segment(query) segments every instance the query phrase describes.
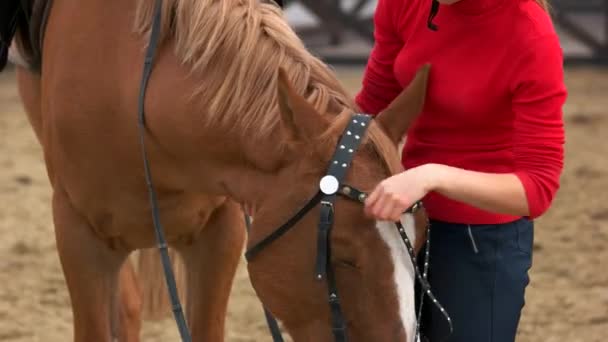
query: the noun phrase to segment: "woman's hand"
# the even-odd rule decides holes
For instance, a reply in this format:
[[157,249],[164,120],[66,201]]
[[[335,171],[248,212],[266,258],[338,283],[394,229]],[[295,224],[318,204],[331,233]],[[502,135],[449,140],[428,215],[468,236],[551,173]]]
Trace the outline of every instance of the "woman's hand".
[[437,173],[437,169],[431,164],[428,164],[407,170],[386,179],[377,186],[366,200],[365,205],[365,213],[369,216],[379,220],[389,221],[396,221],[400,220],[402,214],[417,201],[421,199],[429,192],[434,190]]
[[398,221],[405,210],[432,191],[451,199],[490,212],[518,216],[529,216],[530,212],[524,187],[518,175],[514,173],[489,173],[473,171],[439,164],[427,164],[410,169],[386,179],[377,186],[365,202],[365,211],[367,215],[379,220],[385,220]]

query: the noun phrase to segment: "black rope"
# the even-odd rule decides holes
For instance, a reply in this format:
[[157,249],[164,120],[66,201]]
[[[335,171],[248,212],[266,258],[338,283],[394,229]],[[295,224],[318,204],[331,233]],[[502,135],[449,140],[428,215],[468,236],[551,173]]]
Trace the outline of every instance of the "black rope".
[[[437,307],[448,323],[449,328],[449,332],[447,336],[440,341],[443,341],[453,334],[453,327],[452,320],[448,313],[434,295],[428,282],[427,274],[428,268],[428,253],[427,255],[424,274],[421,272],[416,261],[416,257],[414,249],[404,227],[400,221],[394,223],[395,224],[408,252],[414,268],[415,276],[419,283],[424,294],[429,297],[433,305]],[[430,226],[427,224],[427,242],[430,242]],[[418,336],[419,325],[417,321],[416,336]],[[426,247],[430,249],[430,245]]]
[[160,218],[160,212],[156,193],[153,184],[150,166],[145,145],[145,136],[146,132],[145,117],[145,109],[144,111],[146,90],[151,73],[160,35],[162,0],[156,0],[155,9],[149,44],[146,52],[142,79],[141,82],[138,106],[138,120],[140,136],[140,142],[145,174],[146,184],[149,196],[156,238],[169,294],[173,313],[183,342],[191,342],[191,338],[179,298],[174,274],[171,265],[171,261],[168,252],[168,246],[164,234]]
[[[423,280],[428,283],[428,275],[430,255],[430,222],[427,216],[426,225],[426,242],[424,246],[425,253],[424,254],[424,263],[423,267],[422,276]],[[423,313],[424,301],[426,293],[425,291],[420,291],[419,307],[418,308],[416,328],[416,337],[415,341],[421,341],[421,322]]]

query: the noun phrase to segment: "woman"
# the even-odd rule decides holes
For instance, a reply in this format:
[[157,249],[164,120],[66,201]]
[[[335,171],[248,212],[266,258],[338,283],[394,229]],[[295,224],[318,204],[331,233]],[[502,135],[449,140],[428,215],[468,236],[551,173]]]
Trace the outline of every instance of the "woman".
[[[429,281],[439,301],[445,306],[453,321],[455,331],[447,341],[462,342],[514,341],[524,299],[532,257],[533,221],[548,209],[558,189],[563,163],[564,134],[562,112],[566,91],[563,80],[563,58],[561,49],[544,0],[379,0],[375,16],[375,43],[356,102],[364,112],[379,113],[413,77],[416,70],[423,64],[431,63],[426,103],[421,114],[409,131],[403,153],[404,172],[387,179],[376,187],[366,202],[366,212],[378,220],[398,220],[401,212],[417,200],[422,198],[431,220],[432,231]],[[428,305],[422,320],[422,332],[432,341],[438,341],[447,334],[447,324],[440,312]]]

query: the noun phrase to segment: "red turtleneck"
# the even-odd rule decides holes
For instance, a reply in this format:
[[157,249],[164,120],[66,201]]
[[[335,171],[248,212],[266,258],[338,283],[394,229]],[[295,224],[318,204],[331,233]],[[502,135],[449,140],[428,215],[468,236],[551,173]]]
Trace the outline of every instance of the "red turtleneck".
[[[562,115],[562,107],[567,96],[563,80],[563,59],[559,41],[549,16],[534,0],[462,0],[452,5],[441,5],[434,22],[439,28],[435,33],[426,26],[432,0],[379,0],[375,16],[376,44],[371,54],[357,102],[363,111],[374,114],[380,111],[409,83],[418,67],[427,62],[432,64],[425,107],[409,132],[403,154],[403,163],[406,169],[428,163],[438,163],[476,171],[496,173],[513,173],[519,177],[525,189],[531,218],[536,218],[547,210],[559,186],[559,179],[563,166],[564,133]],[[487,212],[449,199],[437,193],[431,193],[423,200],[430,216],[438,220],[475,224],[487,224],[508,222],[518,217]]]

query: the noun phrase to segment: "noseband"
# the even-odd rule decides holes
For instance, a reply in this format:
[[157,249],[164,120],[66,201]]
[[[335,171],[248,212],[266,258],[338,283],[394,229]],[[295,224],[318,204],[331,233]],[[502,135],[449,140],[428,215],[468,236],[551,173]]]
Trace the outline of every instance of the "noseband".
[[[315,272],[316,279],[320,281],[326,278],[333,333],[336,342],[347,342],[346,324],[341,307],[333,270],[330,263],[331,256],[330,235],[334,222],[334,206],[338,196],[363,204],[368,194],[342,182],[372,119],[368,114],[354,114],[341,137],[325,176],[319,181],[319,190],[315,196],[283,225],[245,252],[247,260],[251,260],[266,247],[289,231],[299,221],[316,206],[320,204],[320,215],[317,234],[317,254]],[[147,189],[152,210],[153,223],[157,242],[173,312],[182,341],[188,342],[192,340],[178,295],[177,288],[168,253],[168,247],[160,220],[157,197],[153,183],[145,143],[146,124],[144,107],[147,85],[150,77],[159,40],[160,32],[162,0],[156,0],[149,42],[146,53],[138,100],[138,127]],[[424,268],[424,273],[421,273],[417,265],[413,247],[401,222],[395,222],[396,226],[408,252],[415,271],[415,275],[422,287],[422,292],[418,316],[420,316],[423,296],[428,295],[445,317],[452,332],[452,323],[448,314],[433,295],[427,280],[430,240],[430,229],[427,223],[427,237]],[[269,312],[264,310],[275,342],[283,341],[277,322]],[[422,202],[417,202],[405,212],[413,213],[422,208]],[[419,319],[416,330],[416,338],[418,341]]]

